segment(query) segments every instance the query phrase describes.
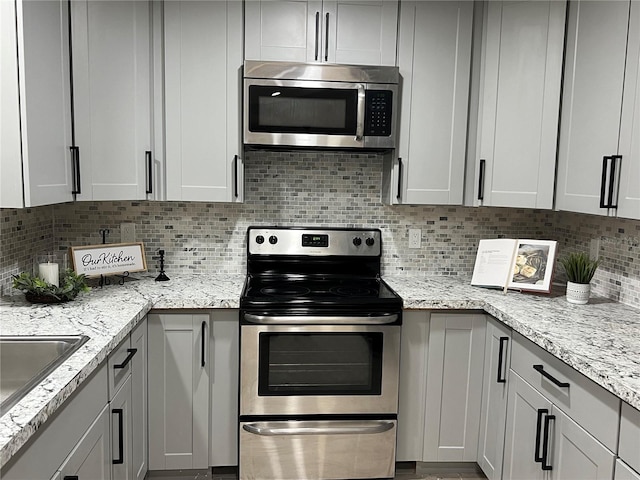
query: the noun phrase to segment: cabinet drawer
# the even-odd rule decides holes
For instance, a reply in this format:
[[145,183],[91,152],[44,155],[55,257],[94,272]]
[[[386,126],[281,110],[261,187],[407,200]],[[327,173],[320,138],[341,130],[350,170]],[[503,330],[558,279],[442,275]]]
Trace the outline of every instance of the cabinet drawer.
[[[615,396],[557,358],[518,334],[514,333],[513,347],[511,361],[511,368],[554,403],[570,417],[593,435],[613,452],[617,451],[620,400]],[[556,380],[570,386],[560,386],[555,384],[551,377]]]
[[636,409],[628,404],[623,402],[621,412],[619,452],[619,457],[636,471],[640,471],[640,411]]
[[130,336],[128,335],[124,341],[114,350],[111,353],[108,358],[108,378],[109,398],[110,402],[131,373],[132,358],[135,354],[131,347]]

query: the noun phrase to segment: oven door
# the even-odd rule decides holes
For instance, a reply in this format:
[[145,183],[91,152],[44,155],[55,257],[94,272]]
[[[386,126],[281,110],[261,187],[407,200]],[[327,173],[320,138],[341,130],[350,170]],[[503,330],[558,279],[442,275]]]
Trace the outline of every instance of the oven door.
[[260,415],[367,414],[397,414],[400,337],[400,325],[274,325],[241,325],[241,339],[240,416]]

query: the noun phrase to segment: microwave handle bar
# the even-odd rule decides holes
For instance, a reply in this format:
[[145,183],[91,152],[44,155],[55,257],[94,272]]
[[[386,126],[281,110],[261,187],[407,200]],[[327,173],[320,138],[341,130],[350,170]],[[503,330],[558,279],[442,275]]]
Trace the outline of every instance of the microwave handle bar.
[[274,316],[268,315],[260,315],[245,313],[243,318],[250,323],[263,324],[299,324],[299,323],[320,325],[325,324],[365,324],[390,324],[395,322],[399,319],[397,314],[388,314],[377,316],[341,316],[285,315]]
[[355,141],[362,141],[364,136],[365,106],[366,97],[365,94],[365,89],[363,85],[359,84],[357,88],[358,88],[357,110],[356,133]]
[[320,40],[319,36],[320,30],[320,12],[316,12],[315,23],[315,61],[318,61],[319,55],[319,46]]
[[248,432],[254,434],[264,436],[295,435],[324,435],[347,434],[376,434],[385,432],[392,429],[395,423],[384,421],[358,423],[342,426],[328,426],[326,422],[298,422],[303,425],[294,426],[289,422],[264,422],[252,423],[243,425],[243,429]]

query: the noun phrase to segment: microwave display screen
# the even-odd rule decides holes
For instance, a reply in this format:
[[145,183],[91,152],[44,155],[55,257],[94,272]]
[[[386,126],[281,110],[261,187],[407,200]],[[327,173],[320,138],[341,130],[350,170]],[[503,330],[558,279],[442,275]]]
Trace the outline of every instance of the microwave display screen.
[[274,86],[249,86],[249,130],[256,132],[283,133],[297,133],[343,135],[355,135],[357,119],[357,89],[306,88]]

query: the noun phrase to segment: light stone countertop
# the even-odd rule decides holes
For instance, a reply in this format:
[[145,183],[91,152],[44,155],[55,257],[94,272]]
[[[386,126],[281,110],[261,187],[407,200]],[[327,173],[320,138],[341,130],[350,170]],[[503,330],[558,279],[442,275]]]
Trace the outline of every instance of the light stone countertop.
[[[244,275],[193,275],[174,275],[169,282],[153,282],[154,276],[147,275],[123,285],[111,285],[80,296],[75,301],[59,305],[31,305],[24,300],[22,295],[0,299],[0,335],[88,335],[90,339],[0,419],[0,466],[4,465],[127,335],[151,309],[237,309],[244,281]],[[385,276],[385,280],[404,299],[404,309],[429,309],[484,310],[525,336],[636,408],[640,409],[640,310],[600,298],[592,299],[588,305],[580,306],[568,304],[562,294],[542,295],[498,291],[469,286],[469,278]]]

